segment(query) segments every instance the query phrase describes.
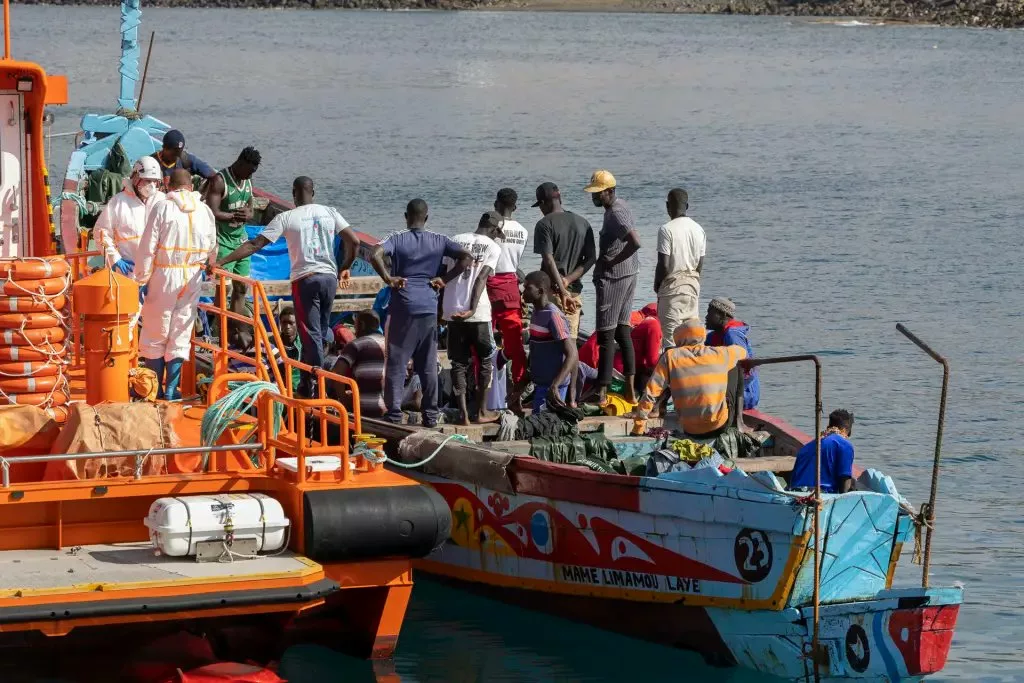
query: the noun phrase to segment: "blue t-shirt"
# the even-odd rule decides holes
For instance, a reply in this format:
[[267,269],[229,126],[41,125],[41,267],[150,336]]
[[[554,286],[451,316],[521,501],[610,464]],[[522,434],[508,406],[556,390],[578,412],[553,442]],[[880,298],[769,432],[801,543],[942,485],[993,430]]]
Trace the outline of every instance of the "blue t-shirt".
[[[821,440],[821,481],[822,491],[828,493],[837,493],[840,479],[848,477],[852,478],[852,467],[854,459],[854,448],[851,442],[839,434],[830,434]],[[812,440],[801,448],[797,455],[791,480],[791,487],[795,489],[804,487],[813,489],[815,485],[815,442]]]
[[564,359],[564,341],[569,338],[569,325],[564,313],[550,302],[545,308],[535,309],[530,319],[529,337],[530,353],[529,358],[531,378],[536,386],[547,386],[552,383],[562,366]]
[[408,229],[391,234],[380,245],[391,260],[391,275],[407,279],[404,289],[392,290],[388,313],[399,312],[413,316],[437,313],[438,293],[428,284],[431,279],[439,275],[443,257],[455,258],[465,250],[445,235],[424,229]]
[[[184,156],[188,157],[190,172],[194,175],[198,175],[204,178],[209,178],[217,172],[210,166],[190,152],[185,152]],[[182,157],[178,158],[173,166],[167,166],[161,159],[158,152],[150,156],[156,158],[161,168],[166,183],[166,181],[174,170],[182,168],[186,168]]]

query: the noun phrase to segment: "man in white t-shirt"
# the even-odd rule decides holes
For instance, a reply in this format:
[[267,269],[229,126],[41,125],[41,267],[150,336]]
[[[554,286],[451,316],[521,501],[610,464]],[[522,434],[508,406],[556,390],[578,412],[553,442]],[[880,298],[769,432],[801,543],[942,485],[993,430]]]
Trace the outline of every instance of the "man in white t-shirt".
[[[359,240],[347,221],[333,208],[314,203],[315,187],[312,178],[301,176],[294,180],[292,193],[296,208],[282,213],[273,218],[261,234],[246,242],[218,262],[217,267],[246,258],[283,236],[288,246],[293,303],[302,344],[302,362],[314,367],[325,367],[324,345],[334,340],[329,322],[338,287],[349,288],[350,268],[356,256]],[[303,372],[297,392],[299,396],[312,397],[314,389],[311,374]],[[344,250],[343,264],[336,263],[334,240],[340,233]]]
[[491,304],[494,329],[502,335],[504,352],[510,363],[513,383],[519,384],[524,379],[526,371],[526,354],[523,342],[523,321],[521,315],[520,283],[524,276],[519,266],[529,235],[527,229],[512,218],[519,197],[513,188],[499,189],[494,205],[495,211],[503,217],[502,236],[495,240],[501,250],[494,273],[487,281],[488,294]]
[[[472,263],[461,275],[448,283],[443,290],[442,310],[444,319],[448,322],[448,353],[451,366],[453,393],[457,398],[463,424],[470,424],[470,418],[466,400],[467,376],[474,349],[479,363],[479,372],[477,385],[478,421],[494,420],[494,415],[487,410],[485,400],[492,376],[492,357],[495,351],[491,325],[491,303],[484,291],[488,278],[494,271],[501,253],[501,248],[495,240],[502,232],[503,217],[495,211],[489,211],[481,217],[476,232],[457,235],[452,240],[472,255]],[[454,260],[447,256],[443,262],[448,269],[455,266]]]
[[706,250],[706,236],[704,230],[697,222],[686,216],[688,205],[688,194],[684,189],[676,188],[669,191],[666,207],[671,220],[659,229],[657,244],[658,259],[654,282],[654,290],[658,297],[658,317],[662,333],[663,346],[671,347],[675,330],[683,321],[697,317],[700,281]]

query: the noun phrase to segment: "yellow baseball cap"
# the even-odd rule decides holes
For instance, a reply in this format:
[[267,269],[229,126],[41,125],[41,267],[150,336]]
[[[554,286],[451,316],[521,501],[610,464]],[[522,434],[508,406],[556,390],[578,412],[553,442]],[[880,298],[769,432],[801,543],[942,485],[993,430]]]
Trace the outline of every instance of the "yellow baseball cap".
[[589,185],[584,188],[584,191],[590,193],[598,193],[608,189],[616,187],[616,181],[613,175],[608,170],[596,170],[592,176]]

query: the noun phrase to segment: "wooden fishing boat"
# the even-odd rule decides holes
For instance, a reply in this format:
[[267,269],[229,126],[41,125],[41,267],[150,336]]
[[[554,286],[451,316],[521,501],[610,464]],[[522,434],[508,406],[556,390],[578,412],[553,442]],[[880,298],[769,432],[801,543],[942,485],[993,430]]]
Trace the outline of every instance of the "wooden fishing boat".
[[[383,658],[394,650],[412,588],[411,561],[435,548],[450,532],[450,511],[435,491],[351,454],[350,441],[363,431],[358,408],[350,414],[338,402],[301,400],[291,395],[291,369],[313,370],[285,357],[281,366],[261,362],[283,346],[264,283],[215,270],[215,286],[223,291],[239,280],[252,289],[254,311],[247,316],[205,303],[207,313],[251,326],[258,343],[248,355],[228,348],[226,338],[194,341],[211,353],[214,372],[205,400],[198,399],[194,374],[182,373],[186,400],[176,404],[132,399],[147,394],[145,373],[136,373],[138,288],[132,280],[104,269],[89,275],[88,252],[61,253],[48,197],[41,135],[44,105],[66,102],[67,80],[46,74],[39,65],[10,60],[8,8],[4,2],[5,56],[0,63],[0,97],[9,100],[13,122],[0,136],[5,200],[0,298],[0,470],[0,649],[20,649],[0,665],[0,679],[9,680],[8,663],[64,665],[78,678],[84,657],[100,653],[121,656],[185,628],[203,634],[221,657],[264,662],[293,642],[318,642],[362,657]],[[78,243],[78,193],[86,174],[116,142],[138,155],[166,125],[149,117],[88,115],[69,165],[62,230],[69,245]],[[250,363],[257,374],[228,374],[229,358]],[[125,22],[123,45],[128,52],[136,38],[137,23]],[[357,398],[358,386],[343,378],[318,370],[317,380],[347,382]],[[283,201],[263,193],[264,211],[287,208]],[[123,72],[122,97],[134,82]],[[257,387],[246,402],[232,400]],[[100,680],[117,677],[106,668]]]
[[[928,588],[927,573],[921,588],[893,588],[894,571],[905,545],[928,516],[914,513],[889,479],[874,471],[858,472],[856,491],[841,495],[787,492],[784,483],[798,449],[813,439],[782,421],[757,411],[747,411],[746,423],[772,434],[759,457],[740,459],[728,474],[712,468],[641,477],[607,473],[533,458],[529,442],[490,442],[494,429],[473,428],[475,444],[446,441],[447,436],[368,419],[368,429],[389,438],[388,456],[407,465],[415,478],[434,487],[446,500],[454,516],[451,536],[442,547],[415,565],[418,570],[500,600],[670,646],[697,651],[713,664],[745,667],[790,680],[914,680],[940,670],[946,661],[962,596],[961,588]],[[621,456],[653,448],[656,440],[626,437],[629,421],[622,418],[585,419],[581,430],[603,428]],[[814,514],[820,496],[820,516]]]

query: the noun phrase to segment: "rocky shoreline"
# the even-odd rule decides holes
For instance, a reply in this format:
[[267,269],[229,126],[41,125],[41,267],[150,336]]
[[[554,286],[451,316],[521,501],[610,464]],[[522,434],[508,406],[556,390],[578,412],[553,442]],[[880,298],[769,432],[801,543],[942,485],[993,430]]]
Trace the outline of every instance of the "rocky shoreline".
[[[775,15],[832,18],[838,17],[867,18],[874,21],[996,28],[1024,28],[1024,0],[145,0],[145,6],[196,8],[298,8],[395,10],[408,9],[446,10],[507,9],[534,11],[603,11]],[[25,4],[74,5],[117,5],[118,0],[13,0]]]

